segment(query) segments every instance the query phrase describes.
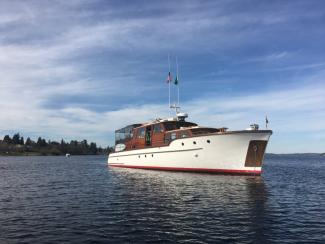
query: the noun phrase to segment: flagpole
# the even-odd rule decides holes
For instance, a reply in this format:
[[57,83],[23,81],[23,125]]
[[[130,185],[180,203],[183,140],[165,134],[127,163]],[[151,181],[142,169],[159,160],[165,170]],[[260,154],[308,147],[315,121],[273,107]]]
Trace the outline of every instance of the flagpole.
[[[170,85],[171,81],[169,79],[170,79],[168,75],[169,91],[169,117],[170,115],[171,101],[171,83]],[[170,56],[168,53],[168,58],[169,72],[169,76],[170,74]]]
[[180,107],[179,98],[179,79],[178,64],[178,60],[176,55],[176,60],[177,72],[177,76],[176,76],[178,81],[177,84],[177,103],[178,105],[176,106]]

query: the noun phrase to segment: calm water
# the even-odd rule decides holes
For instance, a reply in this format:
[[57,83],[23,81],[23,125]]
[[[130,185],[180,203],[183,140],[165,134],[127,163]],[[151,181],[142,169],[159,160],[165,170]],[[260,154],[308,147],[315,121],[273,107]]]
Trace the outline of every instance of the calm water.
[[157,243],[207,243],[233,242],[242,243],[325,243],[325,157],[315,156],[267,156],[263,177],[213,175],[207,174],[178,173],[129,169],[111,169],[107,167],[105,156],[67,158],[63,157],[0,157],[0,243]]

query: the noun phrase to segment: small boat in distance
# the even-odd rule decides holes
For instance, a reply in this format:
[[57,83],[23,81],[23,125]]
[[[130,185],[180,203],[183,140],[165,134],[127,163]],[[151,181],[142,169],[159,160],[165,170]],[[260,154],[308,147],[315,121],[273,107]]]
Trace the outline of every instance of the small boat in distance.
[[202,127],[192,122],[184,121],[189,116],[185,113],[177,113],[176,117],[167,119],[159,119],[149,122],[129,125],[121,129],[115,131],[115,151],[109,155],[108,161],[108,165],[112,167],[134,168],[143,169],[179,171],[244,174],[260,175],[262,171],[263,160],[267,144],[272,132],[271,130],[259,130],[258,124],[252,124],[247,130],[231,131],[224,127],[216,128]]
[[66,155],[66,158],[69,158],[71,155],[68,153],[66,153],[65,157]]

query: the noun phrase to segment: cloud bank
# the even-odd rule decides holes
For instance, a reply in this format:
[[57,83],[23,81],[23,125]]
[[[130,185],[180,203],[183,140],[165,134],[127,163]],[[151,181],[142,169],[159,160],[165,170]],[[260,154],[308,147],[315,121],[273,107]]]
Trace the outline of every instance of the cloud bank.
[[[0,136],[19,131],[25,136],[41,136],[51,139],[86,139],[96,141],[103,146],[113,143],[113,131],[127,124],[144,121],[154,118],[168,116],[167,104],[168,98],[167,88],[164,80],[168,71],[167,54],[171,52],[173,60],[177,54],[180,61],[180,84],[182,108],[190,114],[190,119],[207,126],[225,126],[231,129],[242,129],[257,121],[262,127],[266,114],[274,131],[268,151],[273,152],[325,152],[325,100],[325,64],[322,40],[325,36],[323,26],[325,15],[322,1],[288,3],[278,2],[264,2],[208,1],[204,3],[197,1],[188,1],[160,3],[149,3],[137,1],[127,4],[116,1],[86,1],[1,1],[0,9]],[[174,63],[171,72],[175,72]]]

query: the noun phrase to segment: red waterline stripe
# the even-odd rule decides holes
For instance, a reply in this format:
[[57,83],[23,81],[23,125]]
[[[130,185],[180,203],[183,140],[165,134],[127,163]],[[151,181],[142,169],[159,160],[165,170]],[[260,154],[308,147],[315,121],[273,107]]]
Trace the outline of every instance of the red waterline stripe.
[[249,174],[260,175],[262,171],[260,170],[237,170],[223,169],[219,169],[199,168],[191,168],[173,167],[169,167],[149,166],[135,166],[131,165],[113,164],[109,164],[109,166],[113,167],[126,168],[145,169],[157,170],[176,171],[181,171],[200,172],[220,173],[239,174]]

